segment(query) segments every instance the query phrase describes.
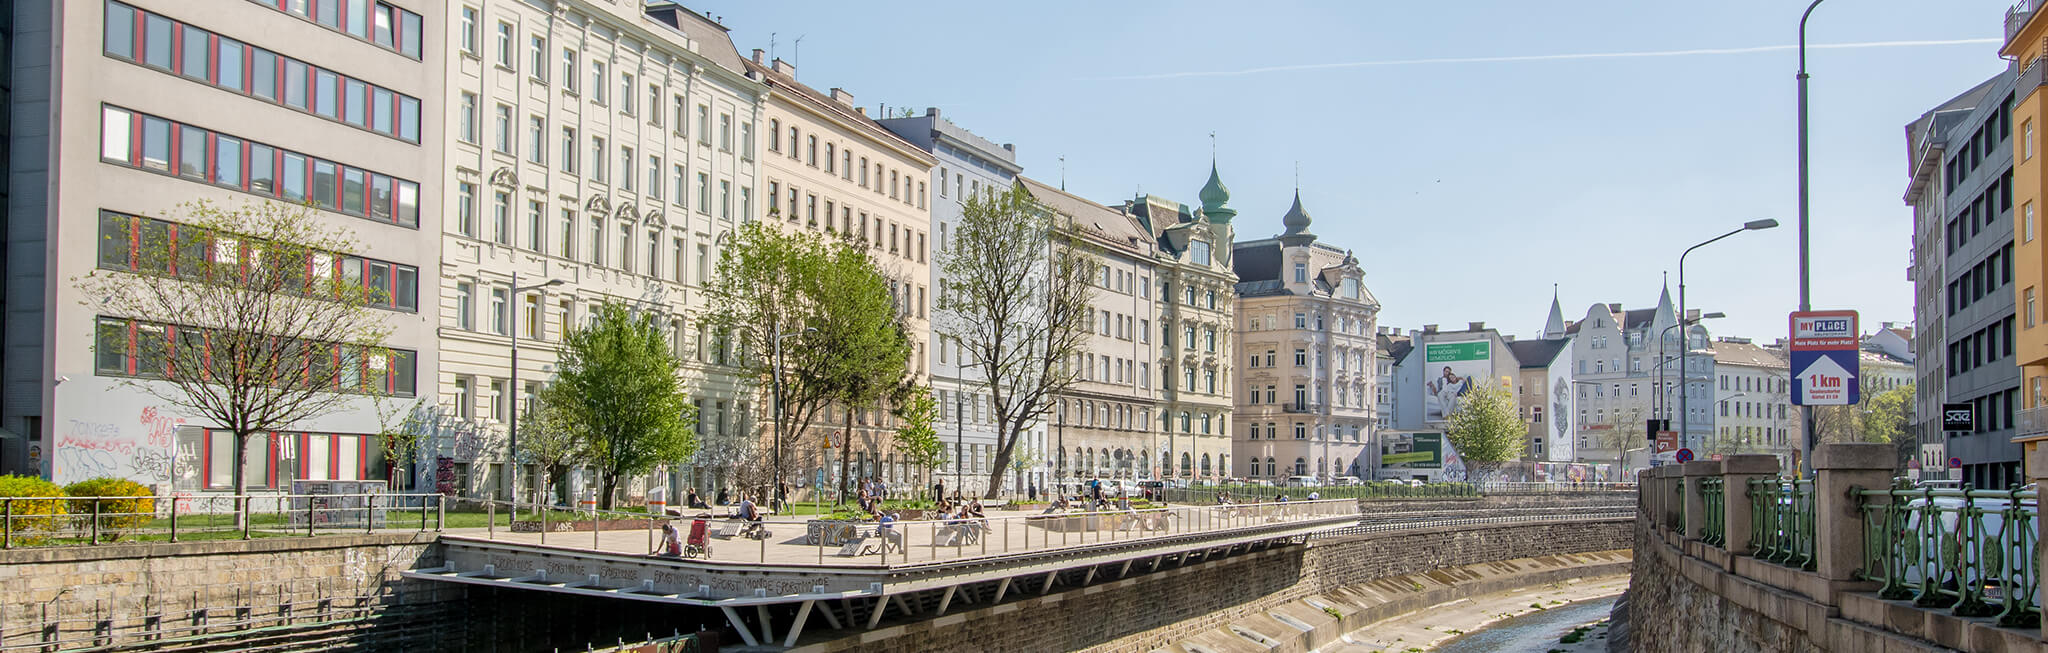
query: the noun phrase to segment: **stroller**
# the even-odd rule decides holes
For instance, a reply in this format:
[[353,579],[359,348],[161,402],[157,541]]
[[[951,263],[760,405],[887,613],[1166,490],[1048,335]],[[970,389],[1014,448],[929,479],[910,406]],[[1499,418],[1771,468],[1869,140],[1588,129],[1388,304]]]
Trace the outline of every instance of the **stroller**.
[[711,545],[706,520],[700,518],[692,521],[689,534],[682,550],[682,558],[709,558],[711,554]]

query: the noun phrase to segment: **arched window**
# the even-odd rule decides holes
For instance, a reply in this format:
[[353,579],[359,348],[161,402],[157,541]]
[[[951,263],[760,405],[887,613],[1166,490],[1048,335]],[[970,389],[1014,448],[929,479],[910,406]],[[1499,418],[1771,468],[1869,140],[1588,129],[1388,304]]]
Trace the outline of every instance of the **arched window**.
[[1200,470],[1203,475],[1210,475],[1213,469],[1211,455],[1205,453],[1201,458],[1201,465]]
[[1265,460],[1265,475],[1269,477],[1273,477],[1277,476],[1276,460],[1272,457],[1267,457]]
[[1307,463],[1304,457],[1298,457],[1294,463],[1293,474],[1296,475],[1307,475]]
[[1219,454],[1218,459],[1217,468],[1221,471],[1227,472],[1230,468],[1229,463],[1228,454]]
[[1212,434],[1212,415],[1208,413],[1204,413],[1200,415],[1201,434]]
[[1189,475],[1193,472],[1192,458],[1190,454],[1185,452],[1181,454],[1179,473],[1182,475]]
[[1146,450],[1140,449],[1136,459],[1137,469],[1141,475],[1149,475],[1151,467],[1149,454]]
[[1192,413],[1184,411],[1179,414],[1181,432],[1186,433],[1192,433]]
[[1102,449],[1099,453],[1099,468],[1106,470],[1112,468],[1112,453],[1107,449]]
[[1333,467],[1337,475],[1344,475],[1348,471],[1344,464],[1344,460],[1340,457],[1334,458]]

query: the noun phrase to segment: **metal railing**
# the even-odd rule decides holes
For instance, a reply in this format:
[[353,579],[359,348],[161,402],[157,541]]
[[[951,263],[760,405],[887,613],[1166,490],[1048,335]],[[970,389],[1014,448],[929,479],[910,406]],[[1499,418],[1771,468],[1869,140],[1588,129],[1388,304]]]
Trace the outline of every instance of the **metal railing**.
[[2048,406],[2041,406],[2017,411],[2016,428],[2015,436],[2027,436],[2048,433]]
[[1481,495],[1478,487],[1468,483],[1429,483],[1414,485],[1398,481],[1369,481],[1356,485],[1339,485],[1296,487],[1282,487],[1242,484],[1200,486],[1184,488],[1164,488],[1162,495],[1167,502],[1214,504],[1222,494],[1241,501],[1264,501],[1283,495],[1292,498],[1301,498],[1313,493],[1320,499],[1473,499]]
[[438,494],[373,493],[369,494],[226,494],[70,497],[0,497],[0,548],[89,545],[125,540],[177,542],[192,539],[251,539],[256,537],[297,536],[399,529],[421,531],[444,528],[446,497]]
[[1919,607],[1948,608],[1954,615],[1969,617],[1997,617],[1998,626],[2034,629],[2040,625],[2040,579],[2037,558],[2038,495],[2034,490],[1975,490],[1965,489],[1901,488],[1861,491],[1857,497],[1865,528],[1865,566],[1859,573],[1865,579],[1884,583],[1879,597],[1900,600],[1912,598]]
[[1701,539],[1704,543],[1716,546],[1720,546],[1726,543],[1725,522],[1725,480],[1718,477],[1702,479],[1701,493],[1704,513],[1701,526],[1702,528]]
[[[686,550],[687,555],[713,562],[860,565],[898,566],[1037,552],[1068,547],[1110,545],[1237,530],[1256,530],[1358,515],[1358,504],[1352,498],[1196,506],[1188,505],[1132,510],[1052,511],[1037,514],[898,520],[885,524],[874,521],[837,521],[769,516],[752,525],[735,517],[698,510],[681,518],[601,510],[598,514],[642,521],[648,534],[644,549],[636,538],[606,537],[592,529],[588,550],[639,555],[660,548],[656,533],[662,521],[676,521],[679,536],[688,534],[694,519],[705,519],[708,530],[717,529],[701,553]],[[492,540],[524,540],[528,535],[501,534],[493,527],[485,535]],[[557,544],[583,549],[581,531],[565,539],[557,536]],[[473,500],[491,510],[506,502]],[[535,540],[547,544],[547,528]]]
[[1480,495],[1547,494],[1595,492],[1605,491],[1632,492],[1637,491],[1637,483],[1599,482],[1531,482],[1509,481],[1487,481],[1473,484]]
[[1815,500],[1811,481],[1779,478],[1765,478],[1749,480],[1747,496],[1750,502],[1751,523],[1750,542],[1754,558],[1813,571],[1817,562],[1815,543]]
[[1361,520],[1361,524],[1315,533],[1313,539],[1324,539],[1370,533],[1482,524],[1546,523],[1586,521],[1608,521],[1633,519],[1637,513],[1633,508],[1617,507],[1600,507],[1591,509],[1563,510],[1548,509],[1538,514],[1521,514],[1474,516],[1438,516],[1409,519],[1378,521]]

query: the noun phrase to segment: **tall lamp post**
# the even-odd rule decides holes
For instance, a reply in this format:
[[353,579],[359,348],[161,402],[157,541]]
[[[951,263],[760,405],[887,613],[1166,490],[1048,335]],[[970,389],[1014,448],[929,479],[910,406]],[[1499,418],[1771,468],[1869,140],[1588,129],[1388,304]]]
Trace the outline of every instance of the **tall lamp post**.
[[[1743,232],[1773,228],[1779,225],[1775,219],[1765,218],[1744,223],[1741,227],[1688,248],[1681,255],[1679,262],[1679,321],[1681,325],[1687,323],[1685,269],[1685,260],[1694,250]],[[1680,373],[1681,441],[1689,447],[1694,444],[1690,437],[1690,416],[1686,412],[1689,402],[1689,362],[1690,340],[1688,330],[1680,329],[1681,340]],[[1802,274],[1802,287],[1805,278]]]
[[[522,472],[518,457],[518,414],[522,391],[519,381],[519,347],[518,306],[508,306],[511,347],[510,352],[510,391],[514,396],[509,408],[509,421],[508,454],[512,477],[510,490],[515,506],[518,499],[518,482]],[[516,270],[511,273],[512,301],[518,302],[522,292],[557,286],[565,282],[559,279],[551,279],[539,284],[523,287],[518,285],[518,274]],[[566,330],[570,326],[565,324],[562,328]]]
[[[800,331],[788,334],[776,334],[773,338],[773,358],[775,379],[772,387],[774,394],[774,419],[775,425],[773,446],[774,484],[775,505],[779,511],[786,499],[783,488],[782,443],[782,422],[784,408],[782,398],[782,344],[785,339],[818,331],[814,328],[807,327]],[[847,434],[846,446],[851,447],[851,432]]]
[[[1809,279],[1809,175],[1808,74],[1806,68],[1806,33],[1807,23],[1813,11],[1824,0],[1813,0],[1802,14],[1799,26],[1799,68],[1797,74],[1797,149],[1799,306],[1801,312],[1812,310]],[[1801,458],[1802,471],[1811,471],[1810,453],[1818,444],[1811,407],[1801,405],[1801,419],[1808,456]]]

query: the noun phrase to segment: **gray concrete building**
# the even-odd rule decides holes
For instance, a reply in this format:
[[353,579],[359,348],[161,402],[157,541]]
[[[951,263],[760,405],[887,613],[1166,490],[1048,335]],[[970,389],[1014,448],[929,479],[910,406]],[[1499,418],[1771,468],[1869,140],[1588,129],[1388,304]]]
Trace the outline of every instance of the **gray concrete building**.
[[[2012,289],[2015,218],[2030,222],[2033,217],[2016,215],[2012,192],[2011,103],[2017,74],[2010,69],[1938,107],[1908,125],[1909,184],[1904,199],[1914,210],[1913,262],[1907,273],[1915,283],[1915,357],[1917,433],[1924,451],[1939,447],[1942,453],[1925,457],[1944,463],[1948,458],[1961,458],[1963,481],[1977,487],[2002,488],[2021,481],[2022,447],[2012,441],[2021,375],[2014,354],[2015,294]],[[1939,407],[1943,403],[1969,403],[1977,410],[1976,428],[1966,432],[1942,432]]]

